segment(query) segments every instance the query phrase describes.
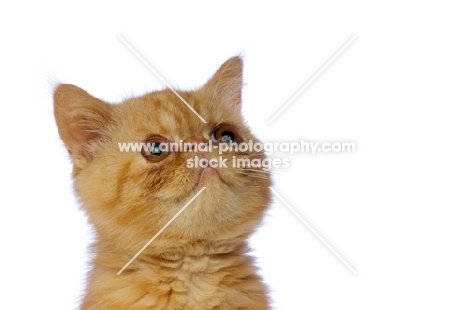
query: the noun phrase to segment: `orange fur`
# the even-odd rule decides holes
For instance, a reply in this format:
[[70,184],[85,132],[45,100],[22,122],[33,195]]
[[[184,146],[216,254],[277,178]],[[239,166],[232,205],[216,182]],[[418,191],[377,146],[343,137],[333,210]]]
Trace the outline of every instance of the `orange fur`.
[[[242,59],[235,57],[227,61],[203,87],[195,91],[180,91],[181,96],[206,120],[206,125],[169,90],[156,91],[141,97],[129,99],[117,105],[111,105],[91,96],[83,90],[73,85],[58,85],[54,97],[54,110],[59,133],[71,155],[75,190],[96,232],[96,241],[92,248],[95,254],[86,292],[81,309],[126,309],[253,309],[269,309],[265,286],[256,274],[252,258],[248,255],[247,238],[261,221],[265,210],[270,202],[270,178],[268,173],[231,167],[214,169],[202,176],[202,168],[188,168],[185,161],[197,155],[219,157],[216,150],[211,154],[188,152],[174,152],[159,161],[149,161],[140,152],[120,152],[118,142],[143,142],[151,136],[163,137],[169,141],[206,141],[210,139],[213,128],[221,123],[232,126],[245,141],[257,141],[246,126],[240,113],[242,78]],[[207,189],[183,212],[118,276],[117,273],[203,186]],[[222,154],[231,164],[232,156],[264,159],[264,154],[230,152]]]

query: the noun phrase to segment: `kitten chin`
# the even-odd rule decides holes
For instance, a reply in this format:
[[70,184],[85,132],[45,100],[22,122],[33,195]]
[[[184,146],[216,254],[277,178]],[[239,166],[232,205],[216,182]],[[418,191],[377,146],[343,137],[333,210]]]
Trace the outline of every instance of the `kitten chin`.
[[[270,309],[265,285],[256,273],[253,260],[248,254],[247,238],[261,222],[271,199],[269,188],[271,182],[269,173],[259,169],[234,166],[235,158],[264,160],[265,154],[253,151],[228,150],[221,155],[224,166],[194,167],[188,164],[199,158],[208,159],[219,158],[218,149],[211,150],[169,151],[160,147],[164,142],[213,143],[216,147],[226,143],[259,142],[245,124],[240,111],[242,84],[242,60],[237,56],[225,62],[208,82],[198,90],[178,92],[207,123],[203,122],[169,89],[154,92],[113,105],[92,96],[74,85],[58,85],[54,95],[54,112],[60,136],[68,150],[72,159],[75,191],[96,233],[96,242],[92,246],[94,256],[81,309]],[[120,146],[125,143],[144,143],[153,145],[151,150],[129,149],[123,152]],[[172,218],[202,189],[201,193],[171,222]],[[144,249],[121,273],[117,274],[143,247]],[[168,222],[171,223],[151,243],[147,244]]]

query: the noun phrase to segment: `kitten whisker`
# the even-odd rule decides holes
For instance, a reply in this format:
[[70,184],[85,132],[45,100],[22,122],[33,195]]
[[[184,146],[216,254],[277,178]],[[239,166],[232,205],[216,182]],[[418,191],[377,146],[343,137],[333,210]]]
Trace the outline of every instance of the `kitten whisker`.
[[261,175],[245,174],[244,175],[249,177],[256,178],[260,179],[269,180],[269,178],[262,175]]
[[263,173],[267,174],[271,171],[267,171],[262,169],[253,169],[245,168],[242,170],[246,171],[250,171]]

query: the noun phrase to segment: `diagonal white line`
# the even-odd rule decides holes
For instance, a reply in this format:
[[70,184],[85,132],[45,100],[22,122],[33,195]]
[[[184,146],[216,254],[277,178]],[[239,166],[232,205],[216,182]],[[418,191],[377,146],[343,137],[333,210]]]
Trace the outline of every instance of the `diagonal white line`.
[[192,106],[190,106],[187,102],[174,88],[170,86],[166,80],[144,59],[124,38],[120,35],[118,35],[119,39],[144,63],[165,85],[187,106],[203,123],[207,123],[195,110]]
[[314,233],[317,238],[343,263],[355,274],[357,274],[357,272],[331,247],[315,230],[286,202],[271,186],[270,188],[271,190],[293,213],[312,233]]
[[311,80],[310,80],[292,97],[275,115],[270,119],[268,123],[270,123],[274,120],[302,93],[319,75],[337,58],[351,43],[355,40],[356,36],[353,36],[332,58],[313,76]]
[[128,267],[149,245],[180,215],[199,195],[206,187],[203,187],[200,191],[185,204],[184,207],[179,210],[165,225],[165,226],[160,229],[157,234],[150,239],[143,247],[142,249],[135,254],[132,258],[117,274],[118,275]]

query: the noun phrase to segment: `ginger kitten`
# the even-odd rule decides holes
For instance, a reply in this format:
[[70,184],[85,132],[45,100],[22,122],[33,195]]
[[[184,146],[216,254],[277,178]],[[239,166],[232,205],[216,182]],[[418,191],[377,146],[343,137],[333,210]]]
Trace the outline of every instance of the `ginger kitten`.
[[[266,289],[255,269],[252,258],[247,255],[248,249],[246,240],[260,222],[270,201],[270,174],[250,168],[232,168],[233,158],[264,159],[264,153],[232,151],[222,153],[223,159],[227,158],[227,167],[188,168],[188,159],[220,157],[216,148],[209,152],[173,152],[157,150],[152,152],[120,152],[119,143],[143,142],[157,143],[178,141],[201,143],[211,140],[216,147],[219,143],[257,141],[244,123],[241,113],[242,61],[238,56],[225,62],[210,80],[198,90],[178,92],[208,123],[203,122],[169,89],[154,92],[113,105],[96,98],[76,86],[63,84],[56,88],[54,96],[54,111],[59,133],[71,156],[75,191],[96,233],[96,241],[92,248],[94,257],[81,310],[180,309],[186,310],[227,309],[259,310],[270,309]],[[203,187],[207,188],[118,276],[119,270]]]

